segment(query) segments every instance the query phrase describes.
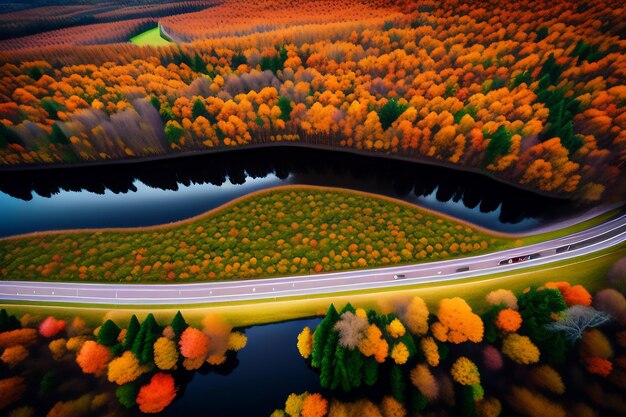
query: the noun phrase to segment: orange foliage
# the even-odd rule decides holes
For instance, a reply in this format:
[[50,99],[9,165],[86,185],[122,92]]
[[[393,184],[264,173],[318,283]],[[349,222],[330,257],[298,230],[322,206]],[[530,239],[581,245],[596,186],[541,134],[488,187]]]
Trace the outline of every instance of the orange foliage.
[[85,341],[76,357],[76,361],[84,373],[89,374],[94,374],[98,376],[102,375],[107,369],[107,365],[111,359],[111,355],[108,348],[94,341]]
[[549,288],[555,288],[559,290],[563,296],[566,303],[570,307],[574,305],[591,306],[592,298],[588,291],[581,285],[572,286],[567,282],[549,282],[544,285]]
[[320,393],[316,393],[307,396],[303,401],[302,406],[302,417],[323,417],[327,414],[328,410],[328,402]]
[[21,345],[26,347],[31,346],[35,344],[37,340],[37,330],[29,328],[24,328],[0,333],[0,349],[5,349],[12,346]]
[[431,328],[434,337],[438,340],[443,342],[448,341],[448,342],[458,344],[469,340],[475,343],[482,341],[484,331],[484,327],[481,318],[477,315],[473,313],[471,307],[462,298],[457,297],[453,298],[445,298],[440,301],[439,308],[437,315],[439,321],[433,324]]
[[517,311],[510,309],[504,309],[499,312],[495,320],[495,324],[498,328],[504,332],[508,333],[515,332],[520,328],[522,323],[522,319],[521,315]]
[[201,331],[192,327],[187,327],[182,334],[179,342],[181,355],[186,358],[191,359],[195,359],[200,358],[205,359],[209,351],[209,344],[208,337]]
[[173,401],[176,395],[176,391],[173,377],[171,375],[162,373],[156,373],[151,379],[149,384],[142,386],[139,391],[136,401],[139,406],[140,411],[147,413],[157,413],[161,411]]

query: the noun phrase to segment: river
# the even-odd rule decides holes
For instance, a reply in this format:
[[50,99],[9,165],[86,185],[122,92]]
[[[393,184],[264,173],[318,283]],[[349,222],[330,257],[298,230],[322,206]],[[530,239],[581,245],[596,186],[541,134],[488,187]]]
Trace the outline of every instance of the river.
[[565,211],[571,216],[573,210],[571,202],[536,195],[476,174],[414,163],[337,152],[288,147],[270,149],[240,150],[217,154],[129,164],[0,172],[0,238],[35,231],[86,228],[146,226],[171,222],[197,215],[251,192],[282,185],[305,184],[348,188],[392,197],[442,212],[497,231],[510,232],[526,232],[544,225],[557,218]]

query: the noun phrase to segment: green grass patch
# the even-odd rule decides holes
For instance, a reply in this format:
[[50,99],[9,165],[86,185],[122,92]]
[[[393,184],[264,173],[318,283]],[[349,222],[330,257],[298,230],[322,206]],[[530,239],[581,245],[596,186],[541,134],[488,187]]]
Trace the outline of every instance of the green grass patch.
[[130,40],[130,42],[140,46],[166,46],[171,44],[171,42],[163,38],[160,33],[159,27],[156,27],[133,37]]
[[529,245],[555,239],[579,232],[604,223],[620,214],[620,210],[615,209],[592,218],[565,228],[521,238],[525,245]]
[[504,249],[519,244],[517,240],[481,229],[400,201],[371,194],[328,188],[305,186],[294,186],[262,191],[236,200],[218,209],[176,224],[132,229],[115,229],[42,233],[0,240],[0,260],[2,278],[20,280],[51,280],[103,282],[191,282],[213,280],[249,279],[399,265],[454,258]]

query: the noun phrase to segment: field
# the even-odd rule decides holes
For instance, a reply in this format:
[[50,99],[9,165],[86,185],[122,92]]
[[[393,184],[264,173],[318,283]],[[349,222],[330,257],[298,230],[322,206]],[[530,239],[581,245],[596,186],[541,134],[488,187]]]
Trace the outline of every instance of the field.
[[523,243],[503,235],[497,235],[418,208],[406,203],[369,194],[313,187],[296,186],[278,188],[245,197],[212,212],[176,224],[136,229],[42,233],[0,240],[3,278],[23,280],[70,280],[132,282],[160,282],[240,279],[315,273],[411,263],[465,256],[493,251]]
[[171,43],[165,39],[160,35],[160,31],[158,27],[156,27],[133,37],[129,41],[140,46],[165,46]]

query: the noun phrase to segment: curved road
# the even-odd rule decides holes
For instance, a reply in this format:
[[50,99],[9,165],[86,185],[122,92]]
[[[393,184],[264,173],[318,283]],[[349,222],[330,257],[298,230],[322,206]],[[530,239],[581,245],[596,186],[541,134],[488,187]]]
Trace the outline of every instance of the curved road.
[[[503,272],[565,260],[592,253],[618,245],[626,241],[626,213],[601,225],[564,237],[523,247],[482,255],[451,260],[393,267],[322,274],[252,280],[187,284],[102,284],[8,281],[0,282],[0,300],[44,301],[69,303],[146,305],[163,304],[191,304],[236,301],[322,294],[454,280]],[[511,263],[507,260],[524,257],[522,261]]]

